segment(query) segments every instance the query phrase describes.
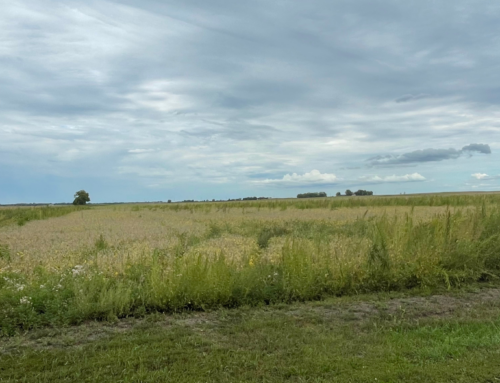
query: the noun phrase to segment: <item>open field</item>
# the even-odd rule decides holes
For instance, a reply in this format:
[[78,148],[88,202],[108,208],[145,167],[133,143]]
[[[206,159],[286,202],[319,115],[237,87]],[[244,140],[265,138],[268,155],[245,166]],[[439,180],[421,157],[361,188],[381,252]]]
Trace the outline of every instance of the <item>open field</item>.
[[411,381],[493,381],[500,376],[497,362],[500,351],[500,194],[466,194],[252,201],[223,203],[151,204],[86,207],[0,208],[0,332],[0,381],[193,381],[295,381],[388,382]]
[[[0,230],[0,326],[3,335],[42,326],[76,324],[89,319],[113,319],[146,314],[150,312],[172,312],[321,299],[326,296],[397,290],[419,287],[427,288],[460,286],[472,282],[494,280],[500,275],[500,194],[442,196],[334,198],[299,200],[280,200],[215,203],[107,206],[75,211],[73,207],[60,207],[19,209],[19,215],[29,212],[34,220],[3,226]],[[54,218],[42,219],[51,214]]]

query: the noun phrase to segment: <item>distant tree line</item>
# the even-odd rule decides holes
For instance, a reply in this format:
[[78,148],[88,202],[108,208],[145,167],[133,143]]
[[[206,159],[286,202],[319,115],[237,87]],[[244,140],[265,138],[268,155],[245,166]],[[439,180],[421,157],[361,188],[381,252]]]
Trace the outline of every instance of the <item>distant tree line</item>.
[[[229,199],[226,201],[239,201],[256,200],[262,200],[269,199],[269,197],[245,197],[243,198]],[[220,200],[220,202],[225,202],[224,200]]]
[[[179,201],[184,203],[195,202],[227,202],[238,201],[257,200],[263,200],[270,199],[270,197],[245,197],[243,198],[238,198],[232,199],[230,198],[226,200],[220,200],[212,199],[211,201],[207,199],[208,200],[187,200]],[[173,202],[170,200],[168,200],[168,204],[169,203]]]
[[358,196],[373,195],[373,191],[361,190],[359,190],[353,193]]
[[[359,196],[369,196],[373,195],[373,191],[361,190],[361,189],[353,193],[351,190],[347,189],[345,192],[345,196],[350,196],[354,195]],[[338,197],[343,195],[339,192],[337,192],[336,195]]]
[[324,192],[311,192],[309,193],[305,193],[299,194],[298,193],[297,198],[314,198],[323,197],[327,197],[327,194]]

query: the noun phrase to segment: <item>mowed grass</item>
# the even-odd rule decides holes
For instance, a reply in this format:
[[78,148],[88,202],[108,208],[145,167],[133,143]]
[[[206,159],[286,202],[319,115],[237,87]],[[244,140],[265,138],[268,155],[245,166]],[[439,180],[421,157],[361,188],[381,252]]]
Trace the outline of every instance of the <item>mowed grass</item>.
[[[432,296],[424,299],[387,294],[362,296],[355,300],[330,298],[321,302],[223,310],[201,314],[151,315],[142,320],[130,321],[107,326],[109,333],[103,332],[102,325],[94,323],[75,328],[40,330],[0,341],[0,381],[6,382],[285,382],[494,382],[500,378],[500,303],[498,286],[488,301],[481,302],[487,295],[480,293],[459,296],[442,295],[434,302]],[[445,304],[448,311],[439,309]]]
[[[481,281],[495,281],[500,275],[500,194],[438,196],[329,198],[305,200],[278,200],[225,203],[201,203],[96,207],[45,220],[32,221],[21,226],[14,224],[0,228],[0,330],[3,336],[46,326],[74,325],[89,320],[115,320],[119,318],[139,317],[156,312],[199,311],[323,299],[327,297],[418,288],[451,288]],[[31,209],[31,216],[36,217],[37,209]]]

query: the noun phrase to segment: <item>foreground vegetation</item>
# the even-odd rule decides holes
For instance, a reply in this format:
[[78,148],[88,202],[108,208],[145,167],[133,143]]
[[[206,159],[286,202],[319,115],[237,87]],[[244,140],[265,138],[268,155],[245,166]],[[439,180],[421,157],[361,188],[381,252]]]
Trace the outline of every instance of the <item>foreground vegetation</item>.
[[417,288],[449,288],[481,281],[491,281],[500,278],[500,212],[498,195],[458,195],[454,196],[330,198],[301,201],[251,201],[228,203],[145,205],[91,208],[47,221],[32,222],[22,227],[12,225],[0,230],[0,331],[4,336],[39,327],[77,324],[89,320],[113,320],[126,317],[141,317],[152,312],[174,312],[316,300],[326,297]]
[[0,381],[5,382],[219,382],[455,382],[494,382],[500,378],[500,317],[499,288],[482,289],[467,293],[456,290],[444,295],[421,297],[398,294],[382,294],[336,299],[330,298],[320,302],[235,309],[196,314],[150,315],[142,320],[124,320],[112,325],[93,323],[66,329],[57,328],[34,331],[22,336],[0,339]]

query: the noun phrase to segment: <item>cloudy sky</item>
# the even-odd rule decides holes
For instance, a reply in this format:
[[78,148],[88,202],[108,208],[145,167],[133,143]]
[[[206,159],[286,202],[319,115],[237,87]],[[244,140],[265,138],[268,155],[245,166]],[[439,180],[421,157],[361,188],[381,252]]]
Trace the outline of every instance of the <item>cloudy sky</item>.
[[93,202],[236,198],[248,196],[287,197],[301,192],[324,191],[331,195],[347,189],[369,189],[379,194],[500,189],[500,3],[489,0],[419,1],[379,0],[245,1],[219,0],[155,0],[99,1],[1,0],[0,25],[0,203],[29,202],[71,202],[75,190],[87,189]]

